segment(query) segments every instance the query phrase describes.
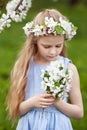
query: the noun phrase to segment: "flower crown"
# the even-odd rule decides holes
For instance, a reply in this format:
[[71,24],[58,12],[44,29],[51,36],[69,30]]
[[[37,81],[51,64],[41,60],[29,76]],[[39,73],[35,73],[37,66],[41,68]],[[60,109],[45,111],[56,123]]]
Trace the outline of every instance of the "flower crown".
[[49,17],[45,17],[45,21],[43,21],[42,25],[38,25],[38,24],[36,25],[35,26],[33,21],[27,23],[23,28],[25,32],[25,33],[28,37],[30,34],[34,34],[34,36],[37,36],[35,37],[46,35],[51,34],[58,35],[56,34],[63,35],[65,34],[65,38],[68,40],[71,40],[74,35],[76,35],[76,33],[77,27],[72,24],[72,23],[67,20],[66,20],[61,17],[60,16],[58,21],[53,19],[53,17],[47,18]]

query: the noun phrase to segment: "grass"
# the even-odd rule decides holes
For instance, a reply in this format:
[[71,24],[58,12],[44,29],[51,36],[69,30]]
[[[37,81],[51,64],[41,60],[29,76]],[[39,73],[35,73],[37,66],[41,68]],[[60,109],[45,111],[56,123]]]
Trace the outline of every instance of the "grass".
[[8,114],[6,110],[6,102],[5,104],[7,94],[9,89],[10,83],[10,73],[13,66],[17,57],[18,53],[22,46],[26,38],[22,29],[22,28],[25,24],[27,21],[31,21],[36,14],[41,10],[45,8],[56,8],[62,12],[65,15],[74,23],[79,27],[77,36],[75,36],[75,38],[67,44],[68,56],[73,62],[77,67],[80,77],[81,86],[82,98],[83,96],[84,111],[85,115],[83,119],[79,121],[78,121],[71,119],[73,126],[74,130],[86,130],[87,128],[86,121],[87,123],[87,88],[86,90],[87,82],[86,84],[87,78],[86,80],[87,74],[87,66],[86,68],[87,60],[86,56],[87,54],[87,35],[87,27],[86,23],[87,19],[87,11],[86,7],[81,4],[77,5],[76,7],[70,8],[66,3],[61,0],[60,2],[56,3],[57,2],[52,2],[52,0],[48,0],[47,4],[45,1],[41,0],[36,0],[38,1],[33,1],[33,3],[32,7],[29,12],[27,18],[21,23],[14,23],[13,21],[11,28],[7,29],[4,30],[0,35],[0,130],[15,130],[16,128],[16,123],[13,128],[12,126],[12,122],[8,119]]

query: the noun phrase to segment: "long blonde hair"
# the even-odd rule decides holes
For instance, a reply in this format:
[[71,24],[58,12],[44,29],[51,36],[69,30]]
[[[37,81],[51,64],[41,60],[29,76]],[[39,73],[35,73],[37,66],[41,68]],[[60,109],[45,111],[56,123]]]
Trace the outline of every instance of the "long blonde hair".
[[[18,114],[18,111],[20,103],[24,100],[25,94],[25,89],[27,81],[27,77],[26,74],[29,67],[30,60],[33,54],[34,56],[37,52],[37,48],[36,43],[35,45],[36,40],[33,35],[30,35],[27,39],[21,52],[19,55],[19,56],[14,66],[13,70],[11,74],[11,86],[10,90],[8,94],[7,102],[7,106],[9,111],[10,116],[15,120]],[[40,24],[38,25],[42,24],[43,21],[46,16],[51,17],[53,17],[57,21],[60,16],[64,18],[64,17],[61,13],[54,9],[46,9],[46,10],[41,12],[36,16],[34,20],[34,24]],[[63,51],[62,49],[61,55],[66,56],[65,45],[64,43]]]

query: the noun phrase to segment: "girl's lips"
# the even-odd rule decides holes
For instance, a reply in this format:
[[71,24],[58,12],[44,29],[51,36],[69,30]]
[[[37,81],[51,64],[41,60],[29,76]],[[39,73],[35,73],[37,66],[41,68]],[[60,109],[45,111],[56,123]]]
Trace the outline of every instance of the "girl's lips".
[[56,56],[46,56],[50,59],[56,59],[58,57]]
[[57,56],[47,56],[50,58],[55,58]]

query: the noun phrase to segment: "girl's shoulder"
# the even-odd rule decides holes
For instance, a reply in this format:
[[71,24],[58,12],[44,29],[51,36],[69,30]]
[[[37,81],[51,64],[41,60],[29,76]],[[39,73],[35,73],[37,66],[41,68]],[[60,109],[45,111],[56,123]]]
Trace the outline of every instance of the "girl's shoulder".
[[72,63],[69,63],[68,66],[68,68],[72,70],[74,73],[78,73],[77,67]]
[[73,64],[72,60],[66,57],[62,57],[62,59],[63,59],[65,63],[68,68],[73,70],[75,73],[77,71],[77,67]]
[[71,63],[72,63],[72,60],[66,57],[63,57],[64,62]]
[[67,58],[65,58],[65,60],[67,63],[67,67],[73,71],[74,73],[78,73],[77,67],[76,66],[72,61],[71,59]]
[[69,64],[72,64],[72,60],[66,57],[60,56],[60,60],[62,60],[63,61],[65,66],[68,67]]

